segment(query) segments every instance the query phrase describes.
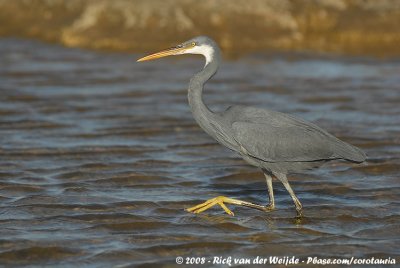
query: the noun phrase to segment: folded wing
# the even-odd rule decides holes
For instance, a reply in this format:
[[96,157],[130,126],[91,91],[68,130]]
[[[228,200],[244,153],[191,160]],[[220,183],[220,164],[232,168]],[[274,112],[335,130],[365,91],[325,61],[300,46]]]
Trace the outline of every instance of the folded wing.
[[304,120],[285,114],[261,109],[251,108],[238,113],[242,116],[232,123],[234,138],[241,148],[242,152],[261,160],[269,162],[287,162],[310,161],[315,161],[337,159],[344,159],[357,162],[361,162],[365,160],[365,154],[357,148],[340,140],[313,124]]

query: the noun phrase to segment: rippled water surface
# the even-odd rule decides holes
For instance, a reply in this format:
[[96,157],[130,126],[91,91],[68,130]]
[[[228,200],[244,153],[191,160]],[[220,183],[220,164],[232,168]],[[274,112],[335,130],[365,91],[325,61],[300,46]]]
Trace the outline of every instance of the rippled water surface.
[[205,100],[215,111],[233,104],[253,105],[295,114],[318,124],[340,138],[362,148],[369,156],[366,164],[358,165],[335,162],[305,174],[293,174],[289,180],[305,208],[305,218],[299,222],[294,219],[295,211],[290,197],[279,182],[274,182],[277,210],[267,214],[246,208],[232,207],[236,217],[228,216],[218,207],[199,215],[188,214],[183,209],[213,197],[222,195],[265,204],[267,200],[266,186],[261,172],[245,163],[232,152],[217,144],[195,124],[187,104],[186,89],[190,76],[203,65],[197,57],[172,58],[141,64],[134,62],[138,55],[96,53],[22,40],[2,39],[0,43],[0,264],[71,265],[98,267],[163,264],[173,266],[177,256],[277,256],[370,257],[399,258],[400,212],[400,61],[303,56],[299,55],[256,55],[225,62],[205,91]]

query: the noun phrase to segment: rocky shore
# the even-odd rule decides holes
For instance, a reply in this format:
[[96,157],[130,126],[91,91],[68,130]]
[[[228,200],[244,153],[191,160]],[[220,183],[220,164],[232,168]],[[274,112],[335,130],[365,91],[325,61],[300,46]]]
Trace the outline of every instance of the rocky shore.
[[131,0],[12,0],[0,0],[0,36],[26,37],[59,43],[67,46],[106,50],[137,52],[152,51],[198,35],[210,35],[218,41],[226,52],[233,54],[261,51],[302,51],[323,52],[347,55],[364,55],[382,57],[400,56],[400,32],[399,28],[400,8],[400,0],[308,0],[234,0],[153,0],[149,1]]

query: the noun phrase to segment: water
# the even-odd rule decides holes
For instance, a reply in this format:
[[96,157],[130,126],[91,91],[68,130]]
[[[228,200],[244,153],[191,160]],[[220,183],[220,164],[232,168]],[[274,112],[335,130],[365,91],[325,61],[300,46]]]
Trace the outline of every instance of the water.
[[295,256],[305,260],[308,256],[399,258],[400,212],[399,158],[400,154],[400,61],[299,55],[256,55],[225,62],[205,91],[205,100],[215,110],[234,104],[253,105],[295,114],[318,124],[340,138],[362,148],[369,156],[367,164],[355,165],[336,162],[305,174],[295,174],[290,177],[292,186],[305,207],[305,219],[296,222],[292,200],[279,182],[274,182],[277,210],[267,214],[249,209],[230,206],[236,217],[227,216],[219,207],[198,215],[189,214],[183,209],[219,195],[267,204],[266,186],[261,172],[245,163],[233,153],[214,142],[195,124],[187,104],[186,87],[190,76],[202,66],[197,57],[177,57],[141,64],[134,62],[139,55],[98,53],[15,39],[0,39],[0,116],[0,264],[96,267],[163,264],[174,267],[176,256],[225,256],[244,257]]

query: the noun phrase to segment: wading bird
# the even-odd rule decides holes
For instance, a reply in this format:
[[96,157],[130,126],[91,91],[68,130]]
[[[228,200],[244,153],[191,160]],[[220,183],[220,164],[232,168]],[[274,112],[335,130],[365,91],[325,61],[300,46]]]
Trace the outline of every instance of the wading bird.
[[289,184],[287,177],[288,173],[302,171],[317,167],[328,161],[335,160],[343,160],[358,163],[365,161],[366,156],[360,149],[342,141],[315,125],[292,115],[282,113],[259,108],[242,106],[231,106],[222,112],[212,112],[202,100],[202,93],[204,85],[217,71],[221,58],[220,50],[216,42],[206,36],[200,36],[168,49],[146,56],[136,61],[146,61],[172,55],[191,54],[199,54],[205,56],[205,67],[191,78],[188,90],[188,100],[193,116],[202,129],[221,144],[238,153],[248,163],[261,169],[265,176],[269,195],[269,204],[265,206],[222,196],[216,197],[196,206],[186,209],[190,212],[200,213],[218,204],[230,215],[234,215],[232,211],[226,207],[225,203],[248,207],[266,211],[274,210],[275,206],[272,182],[273,177],[281,181],[293,200],[299,216],[302,216],[302,205]]

